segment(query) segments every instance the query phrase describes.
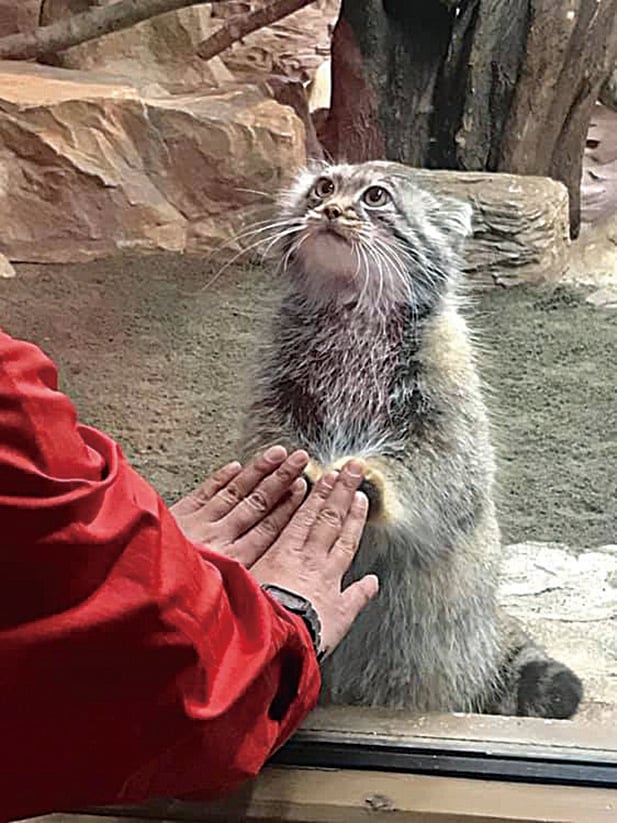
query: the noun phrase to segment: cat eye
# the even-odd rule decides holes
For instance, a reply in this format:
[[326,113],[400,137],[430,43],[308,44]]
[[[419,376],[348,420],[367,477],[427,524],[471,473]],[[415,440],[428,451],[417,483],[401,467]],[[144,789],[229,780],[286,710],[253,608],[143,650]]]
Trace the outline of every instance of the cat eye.
[[370,186],[364,193],[362,197],[365,204],[370,207],[375,208],[381,207],[387,204],[391,201],[391,197],[387,190],[380,186]]
[[335,190],[335,186],[332,180],[324,177],[318,179],[313,188],[313,194],[319,198],[322,199],[333,194]]

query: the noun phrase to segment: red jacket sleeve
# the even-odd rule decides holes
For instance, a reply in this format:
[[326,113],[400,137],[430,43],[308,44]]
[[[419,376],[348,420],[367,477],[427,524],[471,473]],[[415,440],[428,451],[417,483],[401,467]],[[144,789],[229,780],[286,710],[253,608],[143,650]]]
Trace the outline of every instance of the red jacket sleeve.
[[117,444],[100,432],[78,424],[72,404],[57,389],[56,369],[37,347],[0,335],[0,818],[13,818],[107,802],[132,802],[154,796],[215,795],[256,774],[272,751],[284,742],[315,704],[319,687],[319,670],[304,623],[266,597],[242,565],[189,543],[156,493],[128,466]]

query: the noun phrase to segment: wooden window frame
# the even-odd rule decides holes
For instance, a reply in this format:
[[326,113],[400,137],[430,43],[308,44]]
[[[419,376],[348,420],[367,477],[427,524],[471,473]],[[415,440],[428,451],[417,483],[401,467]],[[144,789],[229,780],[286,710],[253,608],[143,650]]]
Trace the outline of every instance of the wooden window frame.
[[48,823],[128,823],[139,820],[241,823],[292,821],[296,823],[357,823],[384,819],[390,823],[610,823],[617,823],[617,728],[586,720],[565,721],[472,715],[413,715],[379,709],[333,707],[315,710],[295,737],[276,754],[260,776],[231,797],[214,803],[190,803],[174,800],[159,800],[139,806],[109,807],[36,819]]

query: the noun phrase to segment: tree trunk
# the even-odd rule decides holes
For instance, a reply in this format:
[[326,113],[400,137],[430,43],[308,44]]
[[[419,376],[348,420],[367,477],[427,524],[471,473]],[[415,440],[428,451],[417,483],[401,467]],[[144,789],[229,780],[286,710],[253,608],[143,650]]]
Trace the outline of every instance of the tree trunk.
[[585,139],[593,106],[617,51],[617,0],[481,0],[415,0],[344,0],[334,35],[332,108],[325,132],[325,148],[332,156],[358,161],[382,156],[415,166],[544,175],[562,181],[570,191],[571,233],[577,235],[580,218],[580,178]]
[[413,165],[425,165],[433,100],[438,72],[447,55],[452,13],[437,2],[409,2],[405,0],[343,0],[339,20],[335,28],[332,47],[333,75],[331,116],[326,129],[326,148],[332,155],[354,161],[383,156]]

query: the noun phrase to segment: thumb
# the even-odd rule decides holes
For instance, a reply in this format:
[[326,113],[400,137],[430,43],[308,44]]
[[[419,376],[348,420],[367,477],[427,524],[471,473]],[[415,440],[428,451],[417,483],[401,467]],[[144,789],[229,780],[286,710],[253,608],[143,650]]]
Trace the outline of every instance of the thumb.
[[370,574],[357,581],[352,584],[344,591],[342,595],[348,619],[348,629],[359,614],[377,594],[379,590],[379,580],[376,575]]
[[328,632],[324,632],[323,640],[327,657],[331,654],[349,631],[353,623],[359,614],[377,594],[379,589],[379,582],[376,575],[368,575],[352,584],[341,594],[342,607],[338,612],[338,619]]

